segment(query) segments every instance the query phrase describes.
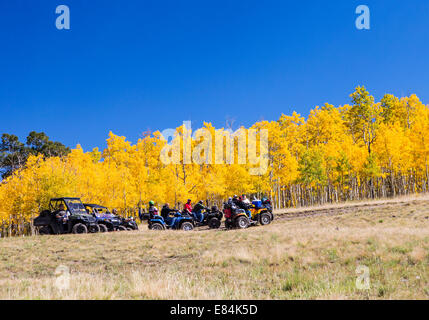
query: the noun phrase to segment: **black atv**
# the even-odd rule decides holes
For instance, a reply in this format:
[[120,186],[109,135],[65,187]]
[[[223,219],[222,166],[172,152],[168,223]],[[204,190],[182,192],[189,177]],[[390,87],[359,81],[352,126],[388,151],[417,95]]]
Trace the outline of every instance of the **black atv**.
[[135,221],[134,217],[129,217],[127,218],[122,218],[122,222],[121,226],[125,227],[126,229],[131,231],[132,230],[138,230],[138,226],[136,221]]
[[33,220],[34,226],[38,228],[39,234],[43,235],[50,234],[65,234],[70,233],[79,234],[88,232],[93,233],[100,232],[100,228],[93,216],[88,214],[84,206],[79,198],[63,197],[65,198],[54,198],[50,200],[49,209],[41,212],[40,215]]
[[233,229],[235,228],[240,229],[244,229],[248,227],[249,227],[250,223],[249,219],[244,209],[239,209],[236,205],[228,203],[224,203],[224,207],[223,211],[225,216],[225,225],[226,229]]
[[194,216],[193,218],[195,222],[196,226],[209,226],[210,229],[217,229],[221,226],[221,222],[223,217],[223,213],[219,210],[217,206],[212,206],[210,209],[206,210],[201,213],[203,216],[203,220],[202,222],[198,221]]

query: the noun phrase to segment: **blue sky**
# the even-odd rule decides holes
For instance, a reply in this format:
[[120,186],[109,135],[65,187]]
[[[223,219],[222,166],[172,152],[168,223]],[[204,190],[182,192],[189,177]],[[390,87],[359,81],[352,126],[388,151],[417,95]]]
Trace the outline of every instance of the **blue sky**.
[[[0,2],[0,132],[13,133],[24,139],[31,130],[44,131],[52,138],[72,147],[80,142],[86,151],[98,146],[103,148],[109,131],[125,136],[134,143],[146,129],[154,131],[178,126],[185,120],[192,120],[194,129],[207,120],[217,127],[224,126],[226,119],[235,119],[235,124],[248,126],[261,119],[276,120],[282,113],[290,114],[295,110],[305,116],[315,106],[327,102],[337,105],[349,102],[349,95],[357,85],[365,85],[378,100],[385,92],[401,96],[416,93],[425,103],[429,103],[429,0],[399,1],[348,1],[340,0],[318,1],[235,1],[231,0],[199,1],[124,0],[120,1],[92,0],[15,0]],[[362,3],[368,5],[371,11],[371,30],[357,30],[355,26],[355,8]],[[56,30],[55,25],[55,8],[62,4],[69,5],[71,13],[71,30]]]

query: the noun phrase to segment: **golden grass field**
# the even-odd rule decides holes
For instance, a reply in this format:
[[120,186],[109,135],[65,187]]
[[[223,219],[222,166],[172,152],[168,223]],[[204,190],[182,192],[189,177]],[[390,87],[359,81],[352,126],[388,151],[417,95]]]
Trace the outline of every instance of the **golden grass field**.
[[[140,225],[140,231],[81,235],[38,236],[0,239],[0,299],[429,299],[429,198],[417,197],[372,202],[337,205],[315,208],[285,210],[271,225],[263,227],[252,227],[243,231],[207,230],[200,229],[192,232],[170,231],[161,232],[149,231],[145,224]],[[370,287],[367,291],[356,288],[356,268],[361,265],[369,267]],[[70,288],[61,290],[56,285],[58,279],[54,271],[61,265],[67,266],[71,270]]]

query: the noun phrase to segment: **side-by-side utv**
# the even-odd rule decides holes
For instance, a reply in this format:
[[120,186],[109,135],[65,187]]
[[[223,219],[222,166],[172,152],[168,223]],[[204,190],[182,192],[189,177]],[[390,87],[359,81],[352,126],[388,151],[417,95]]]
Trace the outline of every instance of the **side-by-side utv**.
[[42,211],[39,216],[35,218],[33,222],[35,227],[37,227],[39,234],[59,234],[74,233],[76,234],[92,232],[91,233],[99,232],[100,228],[96,221],[95,217],[87,213],[84,206],[79,198],[64,197],[62,198],[54,198],[50,200],[49,209]]
[[83,204],[88,213],[93,215],[96,219],[97,222],[100,226],[102,232],[109,231],[138,230],[138,226],[136,222],[133,217],[123,218],[110,212],[108,208],[100,205],[94,204]]
[[106,207],[95,204],[84,204],[86,211],[93,216],[96,220],[100,227],[101,232],[112,231],[122,231],[127,229],[125,227],[121,226],[122,222],[121,218],[117,216],[112,214]]

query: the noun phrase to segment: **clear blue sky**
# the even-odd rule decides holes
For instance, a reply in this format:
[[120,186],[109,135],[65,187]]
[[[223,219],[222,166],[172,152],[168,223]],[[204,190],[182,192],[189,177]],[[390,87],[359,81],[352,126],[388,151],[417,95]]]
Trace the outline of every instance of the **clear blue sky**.
[[[53,139],[73,147],[80,142],[86,151],[96,146],[103,148],[110,130],[135,142],[145,130],[156,130],[179,126],[183,120],[192,120],[194,129],[204,121],[212,122],[216,127],[224,126],[226,118],[234,118],[236,125],[249,125],[261,119],[276,120],[282,113],[291,114],[294,110],[306,116],[311,108],[328,102],[337,105],[349,102],[349,95],[357,85],[365,85],[378,100],[386,92],[401,96],[416,93],[425,103],[429,103],[429,0],[399,1],[348,1],[340,0],[318,1],[267,1],[199,0],[195,1],[127,0],[118,1],[95,0],[11,0],[0,2],[0,132],[14,133],[23,139],[31,130],[44,131]],[[361,31],[355,28],[355,8],[362,3],[368,5],[371,11],[371,31]],[[69,5],[71,13],[71,31],[57,30],[55,26],[55,7],[61,4]]]

